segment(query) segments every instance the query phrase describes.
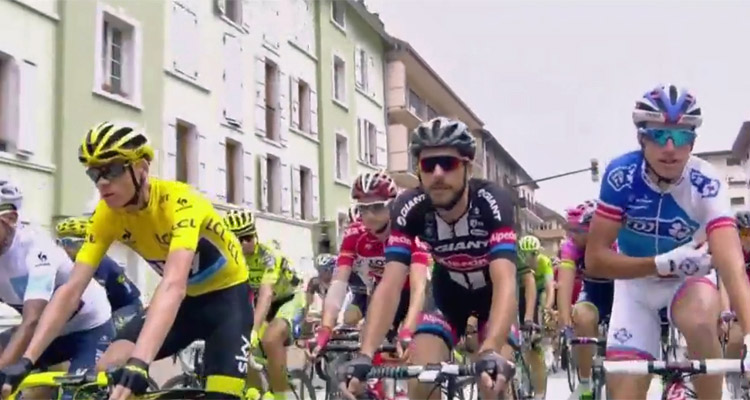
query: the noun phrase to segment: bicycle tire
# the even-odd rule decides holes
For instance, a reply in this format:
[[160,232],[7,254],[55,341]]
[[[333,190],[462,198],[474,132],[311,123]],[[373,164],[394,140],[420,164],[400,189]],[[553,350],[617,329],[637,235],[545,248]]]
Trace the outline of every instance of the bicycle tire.
[[161,389],[165,390],[182,388],[189,389],[196,389],[201,388],[200,382],[196,378],[186,374],[180,374],[170,378],[162,385]]
[[[288,378],[289,384],[297,400],[316,400],[315,389],[307,373],[302,369],[292,369],[288,371]],[[292,382],[296,380],[300,382],[299,386],[295,390],[295,386]],[[307,391],[307,396],[305,395],[305,391]]]

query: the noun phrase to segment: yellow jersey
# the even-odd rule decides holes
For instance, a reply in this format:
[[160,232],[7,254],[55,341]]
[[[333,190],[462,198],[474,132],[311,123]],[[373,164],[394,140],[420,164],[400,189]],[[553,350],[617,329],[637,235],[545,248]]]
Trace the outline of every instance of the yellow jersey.
[[197,296],[247,282],[248,274],[239,241],[227,228],[210,201],[185,183],[150,178],[150,192],[147,207],[135,212],[110,209],[103,200],[98,203],[87,232],[87,236],[75,261],[96,267],[114,240],[129,247],[146,260],[159,275],[163,275],[166,260],[169,253],[174,250],[183,249],[195,251],[192,267],[188,279],[187,296]]
[[291,267],[290,263],[286,257],[276,252],[272,246],[263,243],[257,242],[253,253],[245,255],[246,264],[249,272],[249,281],[252,288],[257,291],[261,285],[269,284],[273,286],[274,300],[282,299],[291,295],[297,290],[302,281]]

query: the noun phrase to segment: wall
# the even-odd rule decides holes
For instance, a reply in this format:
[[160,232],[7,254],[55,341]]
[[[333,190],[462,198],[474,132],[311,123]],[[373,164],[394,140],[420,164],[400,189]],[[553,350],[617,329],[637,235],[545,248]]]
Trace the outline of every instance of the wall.
[[722,183],[726,186],[733,211],[746,210],[750,210],[750,192],[748,189],[748,173],[742,163],[731,158],[728,151],[727,154],[715,155],[703,155],[699,154],[697,155],[712,164],[718,171],[722,178]]

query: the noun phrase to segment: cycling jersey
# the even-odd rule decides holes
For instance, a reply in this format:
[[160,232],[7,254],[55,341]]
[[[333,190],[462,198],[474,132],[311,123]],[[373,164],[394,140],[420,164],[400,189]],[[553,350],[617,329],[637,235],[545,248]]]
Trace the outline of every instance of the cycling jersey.
[[291,267],[287,258],[282,255],[277,253],[274,248],[270,245],[258,242],[255,246],[254,250],[252,254],[245,255],[245,259],[249,274],[249,280],[251,288],[257,292],[262,285],[269,284],[273,286],[274,300],[284,299],[291,296],[298,288],[302,281]]
[[87,237],[78,253],[76,261],[92,266],[98,265],[111,243],[116,240],[129,247],[144,258],[159,275],[163,275],[167,255],[174,250],[184,249],[194,251],[193,268],[188,276],[187,296],[196,296],[223,289],[247,281],[248,272],[243,259],[240,243],[234,234],[227,230],[222,218],[215,210],[211,202],[188,185],[179,182],[150,178],[150,190],[148,202],[144,209],[134,212],[110,209],[104,201],[100,201],[92,217]]
[[[0,257],[0,300],[21,313],[25,302],[31,300],[50,300],[54,291],[68,280],[74,264],[61,247],[56,246],[51,237],[27,227],[19,226],[9,247]],[[84,291],[76,311],[63,327],[61,335],[88,330],[101,326],[110,320],[111,312],[104,289],[96,282],[90,282]]]
[[[337,261],[337,267],[350,268],[356,263],[355,273],[363,277],[367,276],[371,277],[375,285],[382,279],[386,259],[385,254],[385,243],[367,229],[361,221],[354,221],[344,233]],[[407,265],[416,264],[427,265],[429,260],[426,247],[416,238],[412,243],[410,250],[410,259]],[[409,288],[409,279],[405,281],[404,288]]]
[[539,253],[536,260],[537,266],[534,270],[534,274],[536,285],[537,291],[541,291],[545,289],[546,283],[554,279],[554,273],[552,265],[551,259],[545,255]]
[[105,255],[101,260],[93,278],[101,285],[105,288],[108,300],[113,311],[135,304],[140,304],[140,291],[136,286],[125,274],[124,269],[117,264],[114,260]]
[[[710,164],[694,156],[688,159],[681,177],[666,190],[661,190],[647,175],[642,151],[634,151],[614,159],[607,168],[603,177],[596,215],[622,224],[617,240],[620,252],[632,257],[650,257],[667,252],[695,238],[704,239],[713,229],[735,226],[726,189],[720,176]],[[662,308],[671,307],[683,291],[683,286],[702,283],[715,287],[715,276],[695,277],[686,279],[653,277],[624,280],[615,280],[615,292],[607,344],[608,358],[655,358],[659,356],[660,323],[658,310]]]
[[392,209],[391,220],[392,229],[385,252],[387,262],[393,261],[409,265],[415,240],[419,238],[428,245],[435,264],[431,281],[435,311],[421,314],[415,334],[428,333],[442,338],[449,347],[454,346],[460,336],[464,334],[469,316],[476,316],[481,327],[488,320],[492,297],[492,285],[488,267],[491,261],[502,258],[516,263],[516,235],[513,229],[514,224],[513,199],[508,193],[489,181],[478,179],[471,179],[467,182],[469,203],[466,213],[453,223],[446,222],[438,215],[427,194],[420,188],[408,190],[398,196]]

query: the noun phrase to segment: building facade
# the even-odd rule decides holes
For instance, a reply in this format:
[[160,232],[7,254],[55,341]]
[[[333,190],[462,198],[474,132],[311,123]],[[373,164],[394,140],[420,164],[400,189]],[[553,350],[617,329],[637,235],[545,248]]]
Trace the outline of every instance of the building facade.
[[533,231],[533,234],[540,239],[544,248],[544,253],[551,257],[557,256],[562,243],[566,236],[565,225],[566,219],[558,213],[540,203],[536,203],[536,210],[543,221],[538,228]]
[[719,151],[696,153],[694,155],[707,161],[713,165],[720,173],[727,188],[731,206],[734,212],[742,210],[750,210],[750,191],[748,183],[748,166],[741,159],[735,156],[731,150]]
[[344,228],[347,224],[347,211],[351,203],[350,196],[352,182],[359,173],[385,168],[387,164],[387,142],[385,133],[384,54],[388,44],[384,26],[377,16],[369,12],[361,1],[351,0],[322,0],[317,2],[318,58],[320,66],[318,80],[320,87],[319,101],[321,138],[319,152],[321,163],[320,175],[321,223],[318,227],[318,242],[325,242],[326,251],[336,251]]
[[0,177],[13,181],[26,194],[20,218],[23,223],[29,223],[49,229],[55,211],[55,177],[58,172],[59,161],[55,149],[59,146],[60,140],[56,106],[57,65],[61,55],[57,47],[57,38],[60,33],[61,20],[58,2],[53,0],[44,2],[26,0],[0,2],[0,25],[3,33],[0,37]]

